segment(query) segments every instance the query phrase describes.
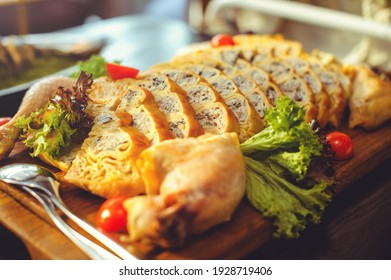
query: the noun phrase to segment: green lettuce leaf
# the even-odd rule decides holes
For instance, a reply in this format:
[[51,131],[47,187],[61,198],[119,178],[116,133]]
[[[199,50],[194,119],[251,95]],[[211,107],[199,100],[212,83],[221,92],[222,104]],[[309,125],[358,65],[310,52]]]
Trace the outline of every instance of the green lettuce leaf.
[[265,216],[273,219],[273,224],[276,229],[273,234],[276,237],[297,238],[302,230],[304,230],[309,222],[316,223],[320,222],[323,211],[332,198],[331,194],[327,191],[330,186],[330,182],[322,180],[316,183],[309,189],[304,189],[292,183],[283,177],[276,174],[273,170],[267,163],[259,161],[246,157],[247,171],[247,176],[246,195],[251,204]]
[[306,147],[302,150],[312,154],[319,154],[323,147],[317,136],[309,125],[304,122],[305,110],[289,98],[285,96],[276,99],[276,106],[268,110],[265,116],[265,119],[267,124],[266,128],[243,143],[241,145],[241,149],[244,155],[250,155],[255,153],[260,154],[269,154],[279,149],[285,151],[294,150],[298,150],[300,146]]
[[318,179],[308,176],[308,171],[314,159],[322,157],[325,153],[325,146],[319,132],[304,121],[305,110],[287,97],[282,97],[276,100],[276,107],[268,110],[265,116],[267,127],[240,145],[247,164],[247,197],[251,204],[265,216],[273,219],[276,228],[275,236],[279,237],[296,238],[309,222],[316,223],[320,221],[321,214],[331,199],[329,188],[333,185],[331,180]]
[[82,71],[72,90],[60,87],[55,91],[52,98],[47,102],[45,106],[34,111],[27,116],[22,116],[18,118],[15,125],[22,130],[20,138],[26,146],[32,149],[31,156],[37,156],[45,152],[50,158],[55,158],[68,151],[73,142],[81,139],[86,136],[92,124],[91,120],[85,111],[89,99],[87,93],[93,82],[91,76]]
[[16,126],[22,129],[21,138],[26,146],[33,149],[32,156],[37,156],[45,151],[50,157],[54,157],[58,156],[67,150],[70,146],[72,137],[77,130],[70,127],[77,119],[69,112],[63,111],[60,105],[58,104],[52,106],[48,106],[32,113],[27,117],[23,116],[17,119]]
[[[79,70],[72,74],[72,77],[77,78],[80,74],[83,71],[87,73],[92,75],[92,77],[96,79],[96,78],[104,76],[109,76],[107,72],[106,63],[107,62],[102,56],[96,55],[92,55],[89,60],[83,61],[79,61],[77,64]],[[121,62],[119,61],[114,61],[113,63],[119,64]]]

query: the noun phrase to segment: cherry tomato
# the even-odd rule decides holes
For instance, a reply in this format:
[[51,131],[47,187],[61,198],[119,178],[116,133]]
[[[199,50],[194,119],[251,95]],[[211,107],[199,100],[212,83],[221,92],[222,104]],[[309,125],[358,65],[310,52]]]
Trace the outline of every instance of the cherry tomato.
[[350,137],[346,134],[341,132],[335,131],[336,132],[327,133],[326,138],[331,147],[330,149],[335,153],[334,155],[334,159],[339,160],[345,160],[350,158],[353,156],[354,150],[353,143]]
[[127,214],[123,206],[123,202],[128,198],[124,196],[118,196],[109,199],[104,202],[99,209],[97,215],[96,220],[98,227],[107,232],[113,232],[126,231]]
[[236,44],[235,43],[232,37],[232,36],[225,34],[218,34],[213,37],[210,42],[212,47],[228,46],[232,46]]
[[136,78],[139,72],[139,70],[138,69],[125,66],[113,63],[106,63],[106,68],[109,75],[113,80],[121,79],[126,78]]
[[0,120],[0,126],[1,126],[9,122],[11,119],[10,117],[1,117]]

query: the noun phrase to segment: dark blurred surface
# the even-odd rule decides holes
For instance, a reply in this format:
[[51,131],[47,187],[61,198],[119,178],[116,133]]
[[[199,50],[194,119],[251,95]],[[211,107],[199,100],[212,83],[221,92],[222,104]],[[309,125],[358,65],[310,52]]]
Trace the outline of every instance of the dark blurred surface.
[[[61,34],[72,34],[81,35],[92,40],[100,39],[106,42],[106,46],[102,49],[101,54],[109,61],[120,60],[122,64],[134,67],[143,71],[155,64],[167,61],[180,49],[193,42],[204,40],[205,38],[192,32],[186,23],[180,20],[163,17],[161,18],[149,15],[131,15],[96,21],[53,33],[53,36],[61,36]],[[12,116],[16,111],[27,88],[25,89],[16,91],[12,94],[6,93],[0,91],[0,116]]]
[[0,224],[0,260],[26,260],[31,259],[31,258],[27,250],[22,241],[21,241],[11,232]]
[[24,91],[20,91],[12,94],[8,94],[3,96],[0,96],[0,117],[11,116],[13,116],[17,110],[22,99],[25,93]]
[[[191,32],[185,21],[187,5],[187,0],[96,0],[42,0],[26,4],[28,15],[28,28],[30,33],[37,33],[54,32],[53,36],[62,36],[55,33],[59,30],[87,37],[105,39],[107,46],[102,53],[108,60],[120,60],[124,64],[143,70],[154,64],[168,60],[178,49],[194,41],[199,41],[200,37]],[[18,5],[0,5],[0,38],[7,35],[18,34]],[[27,88],[23,86],[22,90],[13,90],[13,94],[4,93],[0,91],[0,116],[12,116],[17,110]]]
[[[186,13],[187,0],[85,0],[38,0],[30,2],[26,0],[25,4],[27,15],[28,33],[39,33],[50,32],[83,24],[86,21],[93,20],[98,18],[105,19],[120,16],[135,14],[148,14],[183,19]],[[20,10],[18,4],[12,4],[6,5],[0,5],[0,35],[5,36],[19,33],[20,18],[19,17]]]

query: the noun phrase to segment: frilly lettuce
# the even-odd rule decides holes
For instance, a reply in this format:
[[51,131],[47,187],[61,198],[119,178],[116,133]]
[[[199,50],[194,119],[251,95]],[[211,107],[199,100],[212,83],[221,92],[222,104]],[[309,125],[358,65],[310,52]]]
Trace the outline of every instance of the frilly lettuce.
[[[72,77],[77,78],[82,71],[87,72],[85,73],[91,74],[94,79],[105,76],[109,76],[107,70],[106,66],[106,62],[107,62],[104,57],[97,55],[93,55],[87,60],[78,62],[77,65],[79,69],[78,71],[72,74]],[[116,60],[112,63],[119,64],[120,62],[121,61]]]
[[275,108],[269,109],[265,117],[268,126],[262,131],[240,145],[247,164],[247,197],[251,204],[265,216],[273,219],[275,228],[274,236],[279,237],[296,238],[309,222],[318,223],[326,206],[331,199],[331,195],[328,189],[332,183],[331,180],[308,178],[308,171],[315,158],[321,158],[324,153],[325,146],[319,136],[310,125],[304,122],[305,110],[287,97],[277,99]]
[[77,130],[70,127],[76,120],[72,113],[63,111],[59,105],[50,105],[32,113],[27,117],[22,116],[16,121],[16,126],[22,129],[21,138],[26,146],[33,149],[32,156],[37,156],[42,153],[46,152],[50,157],[54,157],[58,156],[68,148],[71,142],[72,137]]
[[32,112],[29,116],[22,116],[18,118],[15,125],[22,130],[20,138],[26,146],[32,149],[31,156],[37,156],[45,152],[49,157],[54,158],[59,156],[65,152],[71,145],[73,140],[83,137],[91,124],[89,117],[85,111],[89,98],[86,92],[91,88],[92,82],[91,75],[87,75],[83,71],[74,85],[73,90],[60,87],[54,92],[53,96],[44,107]]

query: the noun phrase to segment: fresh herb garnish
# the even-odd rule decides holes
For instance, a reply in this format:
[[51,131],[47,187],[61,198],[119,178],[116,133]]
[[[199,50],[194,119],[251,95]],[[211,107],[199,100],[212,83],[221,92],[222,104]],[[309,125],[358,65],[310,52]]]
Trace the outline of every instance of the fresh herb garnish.
[[[83,61],[78,62],[77,65],[79,69],[79,70],[75,72],[72,76],[72,77],[77,78],[82,71],[87,72],[85,73],[91,74],[94,79],[104,76],[109,76],[106,66],[107,61],[101,56],[97,55],[92,55],[89,60]],[[118,65],[121,61],[114,61],[113,63]]]
[[42,153],[46,153],[50,157],[57,157],[67,151],[73,141],[83,136],[87,130],[91,127],[91,122],[86,112],[88,100],[88,91],[91,87],[93,81],[90,75],[82,72],[72,89],[58,87],[53,96],[44,107],[33,112],[28,116],[23,116],[18,118],[15,125],[22,130],[20,138],[27,147],[33,149],[32,156],[37,156]]
[[275,229],[274,236],[279,237],[296,238],[309,222],[318,223],[324,209],[331,199],[331,195],[328,189],[332,184],[331,180],[324,179],[324,177],[308,176],[309,169],[314,160],[322,158],[327,152],[327,146],[324,142],[318,127],[304,122],[305,110],[287,97],[277,99],[275,108],[269,109],[265,117],[267,128],[240,145],[247,164],[247,197],[252,205],[266,217],[273,218]]

